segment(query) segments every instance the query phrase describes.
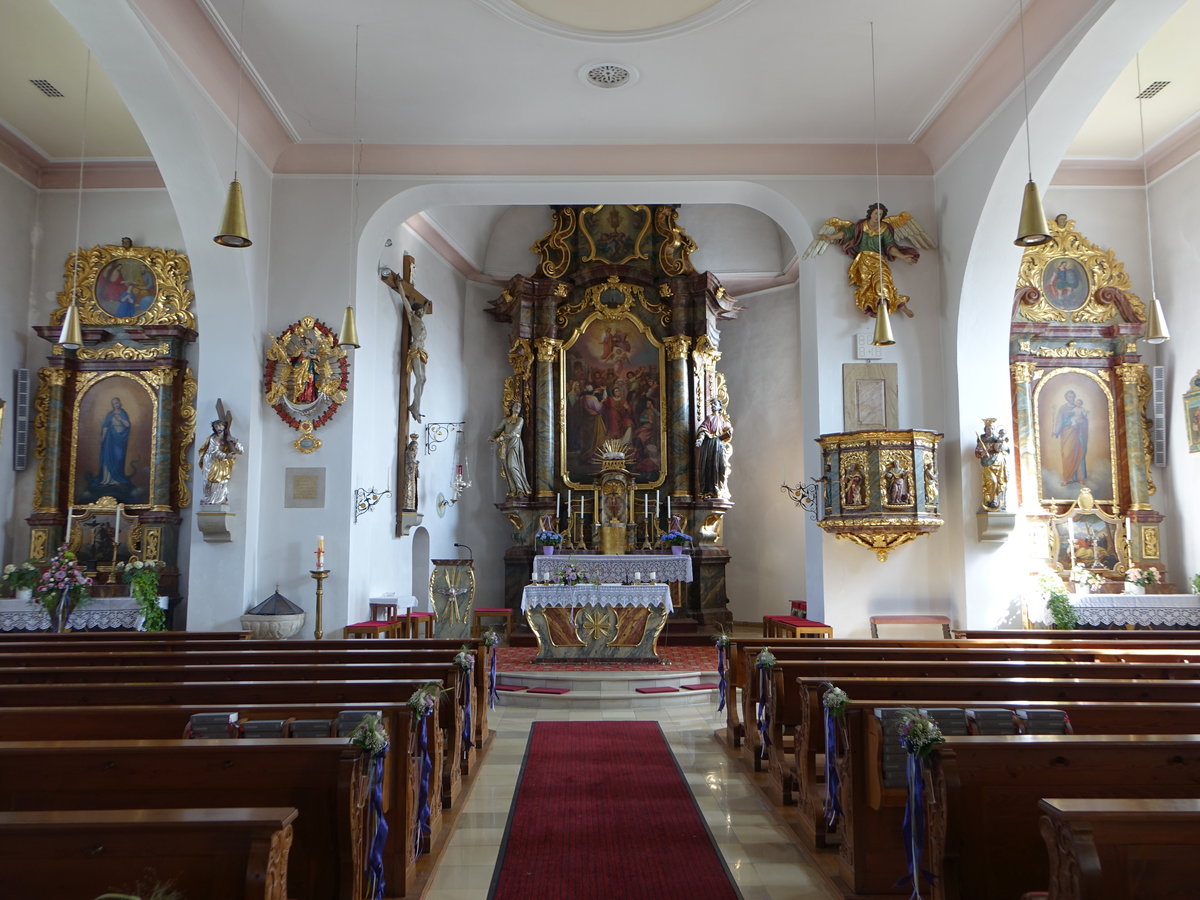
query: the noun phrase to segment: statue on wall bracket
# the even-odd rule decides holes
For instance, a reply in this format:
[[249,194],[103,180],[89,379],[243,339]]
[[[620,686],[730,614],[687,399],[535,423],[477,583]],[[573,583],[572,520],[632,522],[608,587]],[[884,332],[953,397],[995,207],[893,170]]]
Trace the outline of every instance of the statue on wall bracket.
[[803,254],[804,259],[821,254],[832,244],[837,244],[844,253],[853,259],[848,271],[848,282],[855,287],[856,306],[867,315],[874,318],[880,298],[886,300],[889,313],[902,312],[911,319],[913,312],[908,308],[909,297],[897,292],[888,263],[900,257],[914,265],[920,258],[919,249],[936,249],[936,244],[909,212],[904,212],[891,216],[884,204],[876,202],[868,206],[865,217],[854,222],[834,217],[828,219]]
[[285,329],[278,337],[272,337],[266,356],[264,375],[265,399],[284,422],[302,434],[292,445],[301,453],[310,453],[319,448],[321,442],[312,435],[313,430],[326,424],[346,399],[349,382],[349,368],[345,350],[337,345],[337,336],[328,326],[311,316],[305,316]]

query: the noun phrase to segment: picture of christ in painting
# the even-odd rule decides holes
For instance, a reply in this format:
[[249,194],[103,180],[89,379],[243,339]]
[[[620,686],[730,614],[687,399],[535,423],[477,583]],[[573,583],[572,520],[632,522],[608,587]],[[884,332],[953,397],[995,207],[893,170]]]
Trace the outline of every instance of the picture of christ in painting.
[[563,364],[563,412],[561,429],[567,480],[575,485],[590,484],[600,467],[596,455],[607,440],[622,441],[632,448],[626,467],[636,474],[639,485],[647,486],[661,481],[661,449],[663,445],[661,349],[632,318],[605,320],[597,318],[588,323],[565,348]]
[[1113,403],[1105,384],[1093,374],[1079,370],[1055,370],[1042,379],[1035,392],[1041,500],[1071,500],[1077,498],[1082,488],[1088,487],[1097,501],[1111,501],[1115,496],[1112,465]]

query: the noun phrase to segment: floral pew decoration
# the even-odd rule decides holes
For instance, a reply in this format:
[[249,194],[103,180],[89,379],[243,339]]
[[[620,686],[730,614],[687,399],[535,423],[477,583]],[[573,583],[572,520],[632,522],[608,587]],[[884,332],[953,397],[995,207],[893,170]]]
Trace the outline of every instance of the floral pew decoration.
[[772,681],[772,671],[778,661],[769,649],[764,647],[756,657],[755,665],[759,675],[759,700],[756,715],[756,723],[761,739],[760,759],[767,759],[768,749],[771,743],[769,738],[770,720],[770,708],[769,704]]
[[465,759],[467,753],[474,745],[471,739],[472,733],[472,675],[475,663],[475,656],[469,645],[464,644],[454,658],[454,663],[463,671],[466,688],[464,692],[465,697],[464,712],[464,722],[462,735],[463,753]]
[[727,696],[726,660],[732,641],[731,635],[722,628],[713,639],[718,652],[717,668],[719,677],[718,690],[719,699],[718,712],[722,711],[726,708]]
[[826,796],[822,812],[829,827],[834,827],[842,813],[840,797],[840,781],[835,763],[838,752],[836,720],[843,717],[849,698],[845,691],[827,682],[822,697],[822,701],[825,735],[825,774]]
[[389,736],[379,717],[369,712],[349,736],[350,743],[361,748],[368,758],[369,776],[368,792],[370,807],[375,826],[370,839],[366,869],[367,897],[371,900],[380,900],[384,895],[384,852],[388,830],[383,807],[383,789],[384,761],[389,745]]
[[482,639],[485,646],[489,648],[489,664],[488,705],[490,709],[494,709],[498,699],[497,682],[497,653],[496,649],[500,642],[500,636],[494,629],[483,632]]
[[431,811],[429,799],[430,782],[433,768],[429,748],[429,718],[437,706],[437,698],[445,692],[438,682],[430,682],[420,688],[411,695],[407,703],[412,713],[414,729],[418,732],[418,749],[421,759],[421,768],[417,807],[418,825],[414,836],[413,861],[420,855],[422,842],[431,836]]
[[935,876],[921,867],[925,834],[924,795],[924,773],[925,761],[937,745],[945,741],[938,724],[918,709],[910,709],[903,712],[898,730],[900,743],[906,752],[907,797],[902,832],[909,871],[895,885],[900,888],[911,881],[912,897],[920,900],[920,881],[922,877],[932,885]]

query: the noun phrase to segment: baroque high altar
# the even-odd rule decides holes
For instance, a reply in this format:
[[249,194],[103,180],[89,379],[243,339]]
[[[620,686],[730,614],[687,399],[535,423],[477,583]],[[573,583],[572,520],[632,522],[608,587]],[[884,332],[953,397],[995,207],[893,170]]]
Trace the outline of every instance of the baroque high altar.
[[[727,484],[733,433],[728,419],[729,397],[720,362],[718,322],[734,316],[737,309],[713,274],[696,272],[689,257],[698,247],[679,225],[677,206],[600,205],[553,207],[552,228],[532,246],[540,261],[534,275],[515,275],[488,310],[495,320],[508,325],[508,358],[513,371],[503,383],[503,421],[497,433],[509,495],[498,506],[513,527],[513,543],[506,552],[506,604],[518,608],[523,587],[529,580],[535,537],[544,516],[553,516],[564,535],[563,553],[661,552],[659,538],[675,515],[692,539],[694,581],[685,584],[676,611],[712,623],[729,622],[724,569],[730,558],[722,537],[723,517],[733,504]],[[622,478],[613,478],[613,453],[623,453]]]

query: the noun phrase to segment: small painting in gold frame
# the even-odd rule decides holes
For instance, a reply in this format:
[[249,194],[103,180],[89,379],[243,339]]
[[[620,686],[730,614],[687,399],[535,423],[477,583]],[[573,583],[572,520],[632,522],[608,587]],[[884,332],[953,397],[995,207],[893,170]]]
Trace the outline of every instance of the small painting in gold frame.
[[57,299],[58,307],[52,315],[52,324],[60,324],[74,294],[83,325],[101,326],[177,325],[195,329],[195,317],[191,310],[194,294],[189,288],[190,262],[185,255],[173,250],[135,246],[129,238],[124,238],[120,245],[99,245],[73,253],[67,259],[64,276],[64,286]]

